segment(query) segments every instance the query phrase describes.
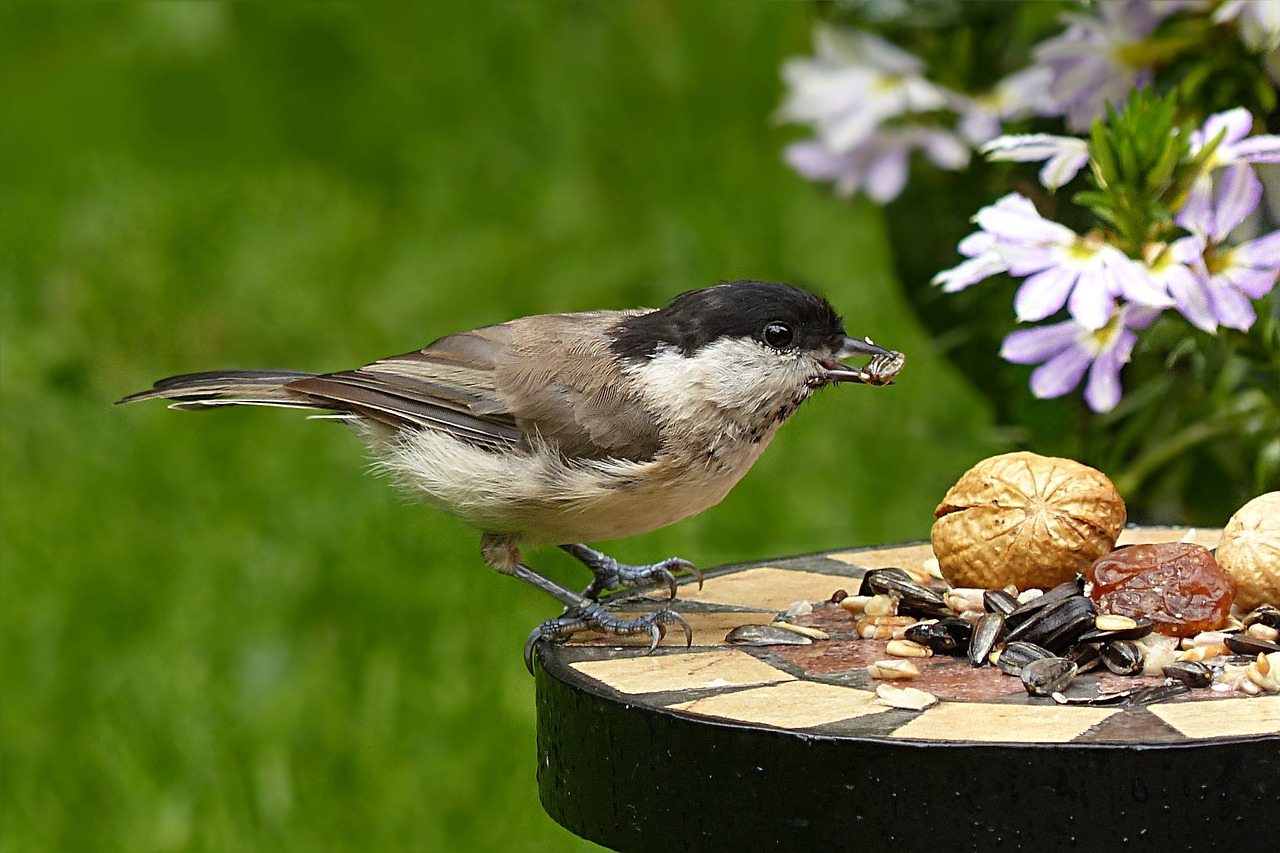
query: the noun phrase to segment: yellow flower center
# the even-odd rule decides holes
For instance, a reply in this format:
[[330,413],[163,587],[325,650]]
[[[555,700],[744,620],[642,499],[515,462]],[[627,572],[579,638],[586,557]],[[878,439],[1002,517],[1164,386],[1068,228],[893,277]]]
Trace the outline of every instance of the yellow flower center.
[[1096,356],[1114,343],[1124,329],[1122,318],[1122,312],[1116,311],[1106,325],[1099,329],[1090,331],[1082,335],[1081,341],[1085,348]]
[[1203,254],[1207,271],[1213,275],[1228,269],[1232,266],[1231,260],[1233,253],[1233,249],[1210,245]]

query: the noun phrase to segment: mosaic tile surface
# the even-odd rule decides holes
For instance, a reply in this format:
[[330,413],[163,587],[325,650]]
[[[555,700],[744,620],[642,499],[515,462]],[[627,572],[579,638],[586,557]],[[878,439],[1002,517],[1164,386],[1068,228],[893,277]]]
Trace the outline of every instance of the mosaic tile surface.
[[[828,601],[836,590],[855,592],[866,569],[896,565],[919,570],[933,556],[927,542],[870,549],[848,550],[770,561],[762,565],[733,566],[708,572],[701,591],[693,581],[682,582],[674,608],[687,617],[694,631],[694,647],[686,650],[673,629],[657,652],[645,655],[646,640],[628,641],[589,635],[565,645],[546,647],[544,654],[554,655],[592,690],[616,693],[628,702],[719,721],[843,736],[912,741],[1053,744],[1084,743],[1159,744],[1280,735],[1280,696],[1247,697],[1239,693],[1196,690],[1172,700],[1144,706],[1066,706],[1026,695],[1019,680],[990,667],[972,669],[966,659],[941,656],[916,659],[921,675],[895,685],[916,687],[934,694],[940,701],[921,712],[891,708],[878,700],[866,665],[888,657],[884,641],[858,639],[854,633],[855,616]],[[767,623],[795,601],[811,601],[814,611],[793,621],[826,632],[831,638],[804,645],[746,647],[726,645],[724,636],[738,625]],[[1082,674],[1066,693],[1073,698],[1162,682],[1160,678],[1123,678],[1106,672]],[[1129,529],[1120,543],[1178,541],[1188,537],[1211,548],[1217,542],[1218,530]],[[652,595],[622,603],[619,612],[640,612],[660,606]]]

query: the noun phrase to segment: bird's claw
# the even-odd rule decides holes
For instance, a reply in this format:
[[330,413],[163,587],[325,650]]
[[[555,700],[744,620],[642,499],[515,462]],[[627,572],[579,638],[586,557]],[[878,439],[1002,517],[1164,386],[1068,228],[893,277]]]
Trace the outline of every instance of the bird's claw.
[[592,630],[617,636],[628,636],[647,633],[652,638],[647,652],[652,654],[666,634],[667,626],[673,624],[679,625],[684,633],[687,647],[692,645],[692,629],[686,620],[675,611],[664,609],[633,618],[625,618],[611,613],[596,601],[583,608],[569,608],[562,616],[547,620],[535,628],[527,638],[524,650],[524,658],[528,671],[533,674],[533,650],[539,640],[562,641],[578,633]]
[[690,561],[677,557],[671,557],[653,564],[633,565],[622,563],[607,555],[576,545],[570,552],[577,556],[593,573],[593,580],[583,593],[585,598],[596,599],[603,593],[625,587],[664,586],[669,592],[668,600],[675,600],[678,590],[677,573],[688,572],[694,576],[701,591],[703,584],[703,572]]

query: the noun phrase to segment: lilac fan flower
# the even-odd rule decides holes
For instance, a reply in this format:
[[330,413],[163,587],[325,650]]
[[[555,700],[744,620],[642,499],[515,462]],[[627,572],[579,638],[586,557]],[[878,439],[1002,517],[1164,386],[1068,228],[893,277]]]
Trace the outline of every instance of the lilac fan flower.
[[1242,42],[1254,52],[1272,52],[1280,49],[1280,3],[1270,0],[1230,0],[1221,5],[1214,13],[1213,18],[1214,23],[1221,23],[1230,20],[1237,21]]
[[782,120],[813,125],[827,150],[836,155],[844,154],[866,142],[885,121],[910,113],[927,112],[945,107],[954,96],[924,78],[922,61],[878,37],[866,33],[819,26],[815,32],[815,57],[811,59],[792,59],[784,65],[783,76],[789,90],[778,115]]
[[1219,324],[1242,331],[1249,329],[1257,318],[1250,300],[1262,298],[1274,288],[1280,272],[1280,230],[1234,246],[1223,245],[1229,235],[1256,208],[1262,193],[1261,183],[1250,166],[1238,162],[1225,170],[1216,198],[1209,187],[1198,183],[1175,218],[1177,224],[1193,233],[1170,246],[1173,256],[1192,270],[1210,312]]
[[1090,329],[1073,320],[1013,332],[1005,338],[1001,351],[1001,356],[1012,363],[1041,365],[1032,372],[1030,384],[1033,393],[1041,399],[1062,396],[1077,387],[1088,370],[1088,379],[1084,395],[1087,403],[1096,413],[1110,411],[1119,402],[1122,393],[1119,376],[1122,366],[1128,362],[1137,339],[1134,329],[1146,328],[1159,314],[1158,310],[1126,303],[1114,310],[1105,325],[1097,329]]
[[1149,247],[1148,270],[1153,280],[1169,292],[1178,311],[1192,324],[1209,333],[1215,333],[1219,323],[1205,281],[1207,277],[1203,272],[1202,245],[1194,238],[1185,238],[1170,245],[1154,244]]
[[862,191],[877,203],[885,203],[899,196],[907,180],[910,154],[914,149],[920,148],[929,160],[942,169],[956,170],[967,165],[970,154],[968,147],[952,133],[940,129],[905,125],[879,129],[856,148],[840,154],[834,153],[820,139],[794,143],[785,149],[785,159],[799,173],[810,180],[834,182],[837,193],[847,196]]
[[973,284],[1000,273],[1008,271],[1008,265],[994,249],[996,239],[994,235],[980,230],[962,239],[957,248],[968,259],[953,268],[941,272],[934,276],[931,283],[942,287],[943,291],[950,293],[961,291]]
[[1000,262],[1012,276],[1027,276],[1016,295],[1014,305],[1019,321],[1035,321],[1047,318],[1066,305],[1074,319],[1087,329],[1101,329],[1112,316],[1114,300],[1119,297],[1155,308],[1171,307],[1174,303],[1143,265],[1095,235],[1081,236],[1061,224],[1042,218],[1031,201],[1015,192],[980,210],[974,219],[988,237],[970,237],[965,252],[970,258],[954,269],[939,273],[933,281],[956,291],[998,271]]
[[1043,134],[1002,135],[983,145],[980,151],[988,160],[997,161],[1036,162],[1044,160],[1048,161],[1039,174],[1040,183],[1048,189],[1055,190],[1070,181],[1089,161],[1088,143],[1084,139]]
[[1237,108],[1209,116],[1201,128],[1191,133],[1190,138],[1191,154],[1195,154],[1222,132],[1223,137],[1210,157],[1208,165],[1211,170],[1239,163],[1280,163],[1280,135],[1262,135],[1249,137],[1254,121],[1252,114],[1244,108]]
[[1055,113],[1066,115],[1069,129],[1084,132],[1095,117],[1102,115],[1107,104],[1121,104],[1132,89],[1150,83],[1152,71],[1142,58],[1144,44],[1164,18],[1184,9],[1201,8],[1206,4],[1191,2],[1152,2],[1148,0],[1111,0],[1095,4],[1099,18],[1071,14],[1063,17],[1072,24],[1064,33],[1040,44],[1035,51],[1037,61],[1052,70],[1054,78],[1050,93],[1057,105]]
[[1052,81],[1051,69],[1040,66],[1033,66],[1013,73],[1000,80],[988,93],[969,97],[960,97],[954,106],[959,115],[958,129],[971,144],[979,145],[999,135],[1003,121],[1022,119],[1035,114],[1052,114],[1054,105],[1047,93]]

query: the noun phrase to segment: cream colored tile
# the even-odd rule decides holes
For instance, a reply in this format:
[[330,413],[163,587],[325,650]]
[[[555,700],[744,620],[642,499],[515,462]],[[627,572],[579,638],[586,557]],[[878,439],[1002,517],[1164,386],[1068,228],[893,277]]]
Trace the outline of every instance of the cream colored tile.
[[847,552],[826,555],[830,558],[854,566],[870,569],[893,567],[899,567],[917,570],[923,568],[924,562],[934,557],[931,545],[925,544],[861,551]]
[[680,600],[707,602],[757,608],[773,611],[783,610],[797,600],[816,601],[828,600],[837,589],[848,589],[854,579],[797,570],[789,570],[770,567],[762,567],[707,579],[702,590],[681,587]]
[[1151,712],[1189,738],[1196,739],[1280,734],[1280,696],[1261,696],[1159,704],[1148,708]]
[[691,652],[594,661],[583,661],[571,664],[572,668],[623,693],[636,694],[688,689],[739,686],[793,680],[792,676],[739,650],[724,649],[705,652]]
[[717,717],[739,722],[768,725],[788,729],[805,728],[891,710],[885,706],[872,703],[876,696],[873,692],[808,681],[794,681],[781,684],[722,694],[668,707],[701,715]]
[[944,702],[921,714],[893,732],[895,738],[930,740],[1028,743],[1064,743],[1072,740],[1115,713],[1117,709],[1047,705],[1021,705],[958,703]]
[[1118,539],[1116,545],[1152,544],[1181,541],[1191,529],[1194,533],[1192,541],[1207,548],[1216,548],[1221,535],[1221,529],[1217,528],[1190,529],[1186,528],[1172,528],[1170,529],[1124,529]]
[[767,624],[775,618],[776,613],[715,612],[717,613],[689,613],[683,614],[692,628],[694,645],[704,646],[725,645],[725,637],[731,630],[740,626]]

